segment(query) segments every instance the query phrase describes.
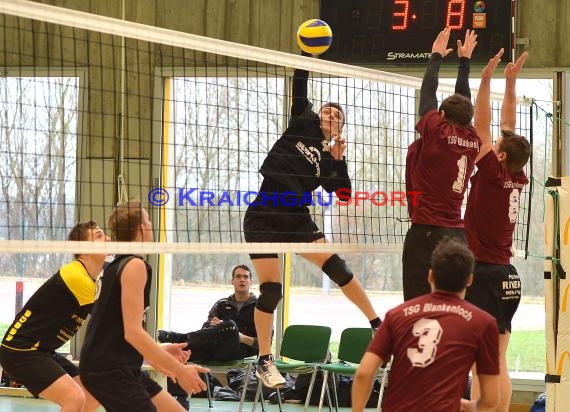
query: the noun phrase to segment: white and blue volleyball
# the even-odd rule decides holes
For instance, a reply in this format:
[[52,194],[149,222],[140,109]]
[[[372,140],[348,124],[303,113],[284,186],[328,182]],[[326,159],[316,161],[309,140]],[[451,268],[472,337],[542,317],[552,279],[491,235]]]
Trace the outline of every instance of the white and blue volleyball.
[[310,19],[301,24],[297,32],[297,43],[302,50],[310,54],[317,55],[324,53],[330,46],[332,42],[332,31],[329,25],[324,21],[317,19]]

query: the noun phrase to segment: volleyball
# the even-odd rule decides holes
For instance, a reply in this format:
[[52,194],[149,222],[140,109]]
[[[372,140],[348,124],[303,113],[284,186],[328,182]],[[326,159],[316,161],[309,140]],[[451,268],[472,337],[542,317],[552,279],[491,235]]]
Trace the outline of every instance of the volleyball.
[[299,46],[302,50],[310,54],[317,55],[324,53],[330,46],[332,42],[332,31],[329,25],[324,21],[317,19],[311,19],[302,23],[298,29],[296,38]]

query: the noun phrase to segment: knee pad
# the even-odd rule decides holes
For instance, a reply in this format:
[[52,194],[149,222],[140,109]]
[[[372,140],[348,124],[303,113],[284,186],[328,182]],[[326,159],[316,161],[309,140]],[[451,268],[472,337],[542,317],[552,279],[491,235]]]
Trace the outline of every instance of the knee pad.
[[282,287],[281,283],[275,282],[265,282],[260,284],[259,288],[260,294],[256,304],[256,308],[263,312],[273,314],[282,297]]
[[334,254],[324,263],[322,267],[322,271],[333,281],[340,287],[342,287],[349,283],[353,279],[354,275],[347,266],[345,261],[336,254]]

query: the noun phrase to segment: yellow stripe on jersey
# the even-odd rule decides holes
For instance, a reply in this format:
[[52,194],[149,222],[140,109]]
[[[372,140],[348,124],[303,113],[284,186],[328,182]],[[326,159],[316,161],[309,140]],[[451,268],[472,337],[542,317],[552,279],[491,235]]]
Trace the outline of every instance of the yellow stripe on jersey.
[[95,299],[95,281],[91,278],[83,265],[79,261],[74,261],[60,268],[59,272],[61,277],[66,285],[76,298],[80,305],[81,306],[93,303]]

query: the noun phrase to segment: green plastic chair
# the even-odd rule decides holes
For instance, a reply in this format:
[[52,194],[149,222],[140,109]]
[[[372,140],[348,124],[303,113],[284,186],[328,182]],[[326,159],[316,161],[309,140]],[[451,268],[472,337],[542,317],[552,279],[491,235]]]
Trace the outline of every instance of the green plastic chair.
[[324,372],[323,377],[323,384],[321,388],[321,393],[319,405],[319,411],[321,410],[324,398],[325,389],[328,389],[328,373],[332,373],[333,390],[335,403],[335,409],[338,410],[337,375],[354,376],[361,360],[364,355],[373,336],[371,328],[348,328],[342,331],[339,345],[338,362],[334,363],[328,363],[320,365],[320,369]]
[[[285,329],[282,340],[279,357],[275,361],[275,365],[280,372],[295,373],[310,373],[312,374],[308,392],[304,405],[305,411],[308,407],[317,373],[319,367],[327,358],[329,354],[329,347],[331,332],[331,328],[326,326],[310,325],[290,325]],[[260,381],[259,383],[256,396],[253,406],[253,411],[255,411],[262,384]],[[280,393],[277,398],[280,400]],[[279,407],[281,411],[281,403]]]

